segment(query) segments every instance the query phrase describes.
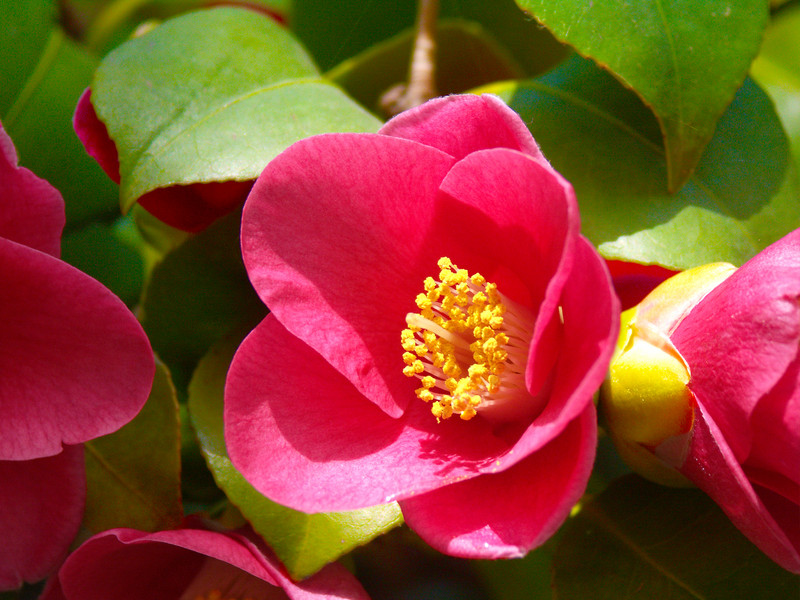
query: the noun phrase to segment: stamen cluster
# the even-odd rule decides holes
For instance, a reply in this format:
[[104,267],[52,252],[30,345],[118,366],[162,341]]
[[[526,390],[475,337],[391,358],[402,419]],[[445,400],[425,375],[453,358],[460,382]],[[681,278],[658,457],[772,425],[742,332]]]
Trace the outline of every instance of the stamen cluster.
[[446,419],[457,413],[462,420],[469,420],[477,414],[476,408],[485,403],[487,395],[495,395],[500,391],[503,376],[510,365],[518,376],[522,367],[517,360],[510,360],[509,351],[515,344],[509,345],[507,302],[494,283],[488,282],[479,272],[471,276],[467,270],[457,268],[446,256],[437,261],[440,269],[439,280],[429,277],[424,280],[424,291],[415,300],[420,313],[410,313],[405,317],[408,327],[401,332],[405,376],[420,378],[422,385],[415,394],[425,402],[432,403],[431,411],[437,420]]

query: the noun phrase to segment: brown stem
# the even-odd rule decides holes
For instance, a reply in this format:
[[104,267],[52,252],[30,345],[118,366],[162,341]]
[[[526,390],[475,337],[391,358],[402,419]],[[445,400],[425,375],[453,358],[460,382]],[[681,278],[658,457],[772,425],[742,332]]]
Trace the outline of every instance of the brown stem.
[[387,115],[392,116],[421,104],[437,95],[435,80],[436,76],[436,26],[439,9],[439,0],[418,0],[418,7],[414,45],[411,58],[407,85],[401,84],[390,89],[381,97],[380,104]]

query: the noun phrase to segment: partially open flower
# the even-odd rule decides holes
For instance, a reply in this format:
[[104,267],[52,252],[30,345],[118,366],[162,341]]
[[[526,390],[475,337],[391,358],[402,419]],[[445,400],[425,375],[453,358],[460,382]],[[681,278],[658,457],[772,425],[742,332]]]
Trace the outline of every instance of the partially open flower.
[[58,191],[26,169],[17,166],[17,155],[10,139],[0,125],[0,316],[0,514],[0,590],[17,588],[24,581],[35,581],[47,575],[61,560],[78,529],[83,511],[85,481],[81,443],[116,430],[135,416],[148,397],[154,371],[153,353],[142,329],[127,307],[99,282],[58,259],[64,219],[64,204]]
[[241,345],[227,375],[225,412],[226,443],[234,464],[256,488],[275,501],[306,512],[343,511],[398,500],[407,523],[434,547],[454,555],[485,558],[519,556],[550,537],[584,491],[597,443],[593,396],[605,373],[618,327],[618,307],[603,260],[580,234],[577,207],[571,186],[546,162],[520,117],[494,96],[455,96],[434,100],[392,119],[378,134],[327,134],[300,141],[266,166],[245,206],[242,228],[243,255],[252,283],[272,312]]
[[44,592],[42,600],[164,600],[368,600],[367,594],[356,580],[340,564],[329,565],[312,577],[300,583],[293,582],[275,557],[261,542],[248,536],[246,532],[215,531],[194,527],[183,529],[150,533],[128,529],[110,530],[92,537],[71,554]]
[[737,270],[732,265],[714,264],[686,271],[666,281],[645,298],[639,306],[623,314],[623,329],[600,401],[608,430],[623,458],[639,473],[657,482],[674,485],[693,483],[705,491],[723,508],[735,525],[769,556],[788,570],[800,573],[800,319],[800,229],[773,244]]

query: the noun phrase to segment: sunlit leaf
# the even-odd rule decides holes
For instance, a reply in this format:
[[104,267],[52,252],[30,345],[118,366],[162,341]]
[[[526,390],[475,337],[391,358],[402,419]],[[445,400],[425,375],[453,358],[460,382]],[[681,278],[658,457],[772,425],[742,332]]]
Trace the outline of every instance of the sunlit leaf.
[[771,561],[736,529],[718,506],[699,490],[665,488],[631,475],[616,481],[604,492],[583,506],[577,516],[566,523],[554,557],[554,575],[555,597],[573,600],[620,600],[646,598],[669,598],[675,600],[771,600],[796,596],[800,580]]
[[[217,483],[255,529],[267,542],[284,564],[293,577],[302,578],[312,574],[344,554],[402,523],[399,507],[395,503],[344,513],[307,514],[293,510],[270,501],[254,489],[234,467],[227,455],[223,433],[223,406],[224,384],[229,363],[238,344],[238,338],[228,338],[212,348],[199,364],[190,385],[189,406],[193,424],[197,432],[200,446]],[[276,372],[271,376],[281,376]]]
[[800,226],[800,207],[797,175],[784,131],[767,96],[748,79],[723,117],[696,170],[678,194],[670,195],[665,187],[666,159],[657,139],[657,124],[637,97],[588,60],[576,57],[540,79],[518,83],[508,82],[481,89],[499,94],[526,121],[548,160],[574,185],[581,210],[582,230],[606,258],[666,266],[677,270],[719,260],[740,264],[777,239]]
[[518,5],[550,29],[557,37],[573,46],[581,54],[592,58],[607,68],[638,93],[659,118],[665,141],[669,189],[676,190],[684,184],[699,160],[705,146],[714,133],[715,125],[742,82],[759,46],[768,15],[768,6],[764,0],[658,0],[654,2],[624,2],[620,0],[561,0],[556,2],[544,0],[516,0]]
[[800,165],[800,5],[796,4],[779,12],[767,30],[760,52],[751,69],[752,76],[769,94],[775,103],[777,111],[790,138],[796,160]]
[[196,183],[254,180],[271,159],[296,140],[318,133],[333,131],[374,131],[380,123],[346,96],[339,88],[321,78],[308,55],[285,29],[266,16],[241,8],[216,8],[187,14],[165,22],[144,36],[127,41],[104,58],[92,82],[92,103],[118,149],[121,175],[121,203],[125,211],[143,194],[160,188]]
[[180,445],[177,401],[169,374],[164,365],[158,363],[152,390],[145,406],[131,422],[116,432],[85,443],[87,496],[84,526],[94,533],[117,527],[129,527],[147,531],[154,531],[176,527],[182,517],[180,490]]

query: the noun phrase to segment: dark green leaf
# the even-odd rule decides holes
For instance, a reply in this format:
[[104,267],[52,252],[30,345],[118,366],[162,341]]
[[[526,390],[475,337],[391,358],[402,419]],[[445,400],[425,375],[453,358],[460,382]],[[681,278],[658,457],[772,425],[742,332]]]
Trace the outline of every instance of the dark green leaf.
[[669,188],[674,191],[686,182],[714,131],[716,123],[740,86],[758,49],[768,15],[768,6],[764,0],[658,0],[654,2],[628,2],[620,0],[563,0],[556,2],[544,0],[517,0],[517,4],[546,26],[559,38],[607,68],[637,92],[658,117],[665,140]]
[[156,352],[169,367],[179,390],[184,392],[196,363],[206,352],[210,346],[228,332],[245,324],[255,324],[265,314],[266,309],[251,287],[244,268],[239,248],[239,231],[240,213],[233,213],[218,221],[201,233],[191,238],[169,254],[154,268],[146,288],[142,305],[144,327]]
[[189,394],[189,409],[202,451],[218,485],[275,552],[294,578],[305,578],[346,553],[402,523],[399,507],[395,503],[344,513],[308,514],[296,511],[272,502],[255,490],[233,466],[227,455],[223,433],[223,399],[225,376],[239,339],[228,338],[213,347],[200,363],[191,382]]
[[129,217],[119,217],[116,221],[109,223],[93,222],[83,227],[70,230],[62,236],[62,259],[101,282],[131,307],[138,304],[142,290],[145,268],[142,256],[125,238],[130,235],[136,235],[135,228]]
[[154,531],[176,527],[182,517],[180,490],[180,450],[178,408],[175,391],[166,368],[158,362],[152,390],[145,406],[131,422],[114,433],[85,443],[87,485],[87,496],[84,526],[94,533],[117,527],[129,527],[147,531]]
[[[449,20],[440,23],[437,32],[438,48],[436,70],[436,89],[440,95],[462,92],[470,88],[494,81],[521,78],[523,71],[510,54],[502,47],[478,23],[460,20]],[[341,86],[354,98],[377,114],[380,114],[379,101],[384,92],[407,78],[413,41],[413,30],[406,31],[342,63],[328,73],[328,77]]]
[[606,258],[661,265],[678,270],[720,260],[739,265],[769,244],[800,225],[800,209],[797,174],[785,134],[766,95],[751,80],[746,82],[723,117],[696,170],[678,194],[670,195],[664,183],[665,157],[657,139],[656,123],[637,97],[588,60],[575,57],[556,70],[537,80],[520,83],[509,82],[482,89],[497,93],[525,119],[548,160],[574,185],[580,206],[583,231]]
[[567,522],[555,554],[555,597],[572,600],[672,599],[677,600],[770,600],[796,597],[800,579],[777,566],[740,533],[717,506],[700,490],[664,488],[630,474],[615,482],[603,493],[583,506],[577,516]]
[[35,71],[49,40],[56,18],[55,4],[54,0],[17,0],[13,2],[0,2],[0,23],[4,24],[0,30],[0,55],[3,59],[0,63],[0,115],[5,115],[17,98],[31,74]]
[[321,78],[308,55],[286,30],[269,18],[249,10],[234,8],[220,8],[194,12],[171,20],[113,50],[101,63],[92,85],[92,103],[117,146],[120,162],[122,207],[127,211],[143,193],[179,184],[255,179],[273,157],[296,140],[318,133],[334,131],[374,131],[380,123],[348,98],[341,90]]

